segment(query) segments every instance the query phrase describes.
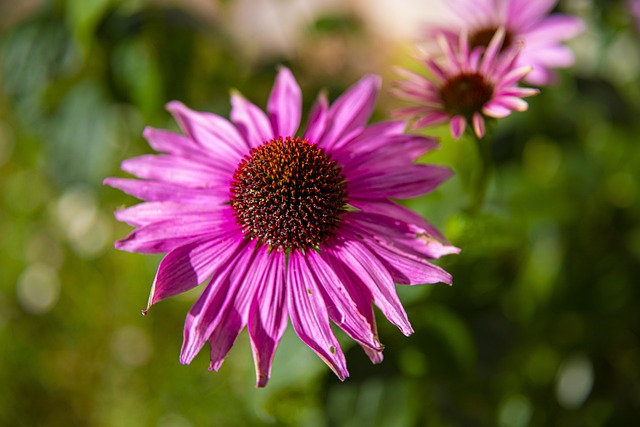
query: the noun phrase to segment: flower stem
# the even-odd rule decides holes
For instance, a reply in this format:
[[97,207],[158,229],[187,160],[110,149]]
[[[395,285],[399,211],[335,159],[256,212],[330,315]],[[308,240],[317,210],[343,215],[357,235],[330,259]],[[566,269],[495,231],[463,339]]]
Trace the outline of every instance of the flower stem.
[[471,191],[468,212],[472,214],[478,213],[482,208],[484,204],[488,190],[490,180],[493,170],[492,147],[492,138],[488,135],[481,139],[474,136],[474,140],[478,150],[478,161],[475,175],[471,184]]

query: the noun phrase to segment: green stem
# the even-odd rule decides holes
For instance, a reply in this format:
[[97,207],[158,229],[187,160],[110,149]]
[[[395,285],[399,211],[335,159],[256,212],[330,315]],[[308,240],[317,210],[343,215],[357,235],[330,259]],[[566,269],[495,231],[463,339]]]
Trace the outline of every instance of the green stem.
[[492,147],[493,140],[488,133],[481,140],[474,136],[474,141],[478,150],[478,162],[476,172],[470,187],[471,187],[470,201],[468,209],[469,213],[474,214],[478,213],[482,208],[484,204],[488,190],[490,180],[493,170]]

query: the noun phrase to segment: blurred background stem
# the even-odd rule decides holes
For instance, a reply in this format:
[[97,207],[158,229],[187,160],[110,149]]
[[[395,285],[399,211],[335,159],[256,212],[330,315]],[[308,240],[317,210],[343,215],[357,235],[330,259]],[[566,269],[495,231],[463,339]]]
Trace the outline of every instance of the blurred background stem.
[[475,144],[478,155],[475,171],[471,176],[469,205],[467,211],[471,214],[476,214],[481,210],[485,202],[491,177],[493,172],[492,143],[493,141],[491,136],[492,132],[488,129],[483,139],[479,138],[473,133],[473,141]]

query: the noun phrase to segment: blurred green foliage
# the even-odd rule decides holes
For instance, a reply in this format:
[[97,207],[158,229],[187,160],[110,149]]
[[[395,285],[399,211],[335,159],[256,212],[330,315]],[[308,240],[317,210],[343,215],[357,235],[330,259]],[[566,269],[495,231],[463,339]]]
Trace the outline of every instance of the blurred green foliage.
[[[300,32],[294,52],[252,57],[249,49],[231,35],[233,1],[217,2],[217,14],[204,17],[186,3],[62,0],[45,2],[18,20],[3,22],[0,49],[0,400],[0,426],[148,426],[171,427],[236,425],[455,426],[629,426],[640,417],[640,149],[640,41],[621,1],[574,1],[590,28],[574,46],[583,60],[530,102],[530,110],[495,124],[492,154],[496,169],[481,213],[468,213],[469,187],[479,164],[474,140],[451,141],[445,128],[427,132],[442,137],[442,149],[423,160],[452,166],[457,175],[431,195],[406,203],[435,222],[462,252],[438,262],[454,275],[454,286],[399,287],[416,333],[407,339],[379,315],[380,336],[386,346],[384,363],[375,366],[342,334],[351,377],[343,384],[288,330],[276,356],[271,383],[265,390],[255,390],[250,346],[244,333],[218,374],[208,373],[206,350],[189,367],[178,364],[183,319],[199,290],[159,304],[144,319],[141,315],[159,258],[114,251],[111,243],[130,230],[112,218],[113,210],[136,201],[100,184],[104,177],[117,175],[120,160],[151,151],[140,136],[144,125],[177,129],[162,105],[175,98],[196,109],[228,115],[228,91],[234,87],[264,106],[278,64],[289,64],[303,87],[307,108],[321,88],[333,98],[366,71],[388,75],[399,50],[379,50],[380,37],[355,14],[322,14]],[[383,93],[375,118],[385,118],[394,103]]]

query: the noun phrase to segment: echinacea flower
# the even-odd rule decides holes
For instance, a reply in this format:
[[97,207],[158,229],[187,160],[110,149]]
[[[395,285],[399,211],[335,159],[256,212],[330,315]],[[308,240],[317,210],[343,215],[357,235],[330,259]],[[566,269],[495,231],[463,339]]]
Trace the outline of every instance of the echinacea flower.
[[411,126],[416,129],[443,124],[449,122],[452,136],[456,139],[460,137],[470,122],[476,136],[481,139],[485,133],[485,118],[502,118],[508,116],[513,111],[526,111],[529,105],[521,98],[537,94],[538,89],[519,87],[518,82],[532,70],[530,66],[516,67],[519,50],[518,46],[514,46],[498,56],[506,32],[500,28],[494,35],[486,50],[482,47],[470,48],[467,35],[463,32],[459,36],[455,47],[452,42],[440,34],[438,41],[443,54],[433,58],[426,58],[423,62],[430,74],[426,76],[399,68],[398,73],[405,79],[398,82],[392,92],[398,97],[409,101],[418,105],[400,109],[393,113],[398,117],[418,118]]
[[197,286],[212,277],[186,317],[180,362],[188,364],[208,341],[211,348],[210,369],[218,370],[240,332],[247,327],[253,352],[258,388],[267,385],[274,354],[289,320],[298,336],[326,362],[342,381],[348,374],[345,357],[331,329],[330,320],[361,345],[374,364],[382,360],[382,345],[378,339],[373,304],[407,336],[413,332],[393,283],[409,285],[440,282],[451,283],[451,275],[428,260],[457,252],[430,223],[390,199],[410,198],[430,192],[451,175],[449,168],[413,163],[417,158],[436,147],[434,138],[403,134],[404,122],[383,122],[367,126],[381,81],[373,75],[362,79],[330,105],[324,96],[319,97],[310,114],[306,131],[300,132],[301,91],[291,72],[283,67],[276,78],[265,112],[238,94],[232,95],[230,121],[214,114],[193,111],[177,101],[167,104],[185,135],[149,128],[143,133],[153,149],[164,154],[143,156],[123,161],[122,168],[141,179],[108,178],[105,183],[145,201],[116,213],[116,218],[137,228],[127,237],[115,243],[120,250],[145,253],[167,253],[159,265],[149,299],[149,305]]
[[635,26],[636,31],[640,32],[640,0],[627,0],[627,8]]
[[470,47],[487,46],[499,28],[506,28],[503,50],[523,41],[524,45],[516,66],[532,66],[532,71],[524,78],[527,83],[541,86],[552,83],[556,76],[552,69],[570,67],[574,62],[574,56],[571,50],[561,42],[574,38],[585,29],[584,23],[579,17],[557,13],[549,14],[559,0],[447,0],[446,4],[453,15],[451,21],[446,24],[425,28],[424,35],[426,39],[432,39],[439,33],[445,34],[450,40],[455,40],[460,32],[465,31],[469,34]]

